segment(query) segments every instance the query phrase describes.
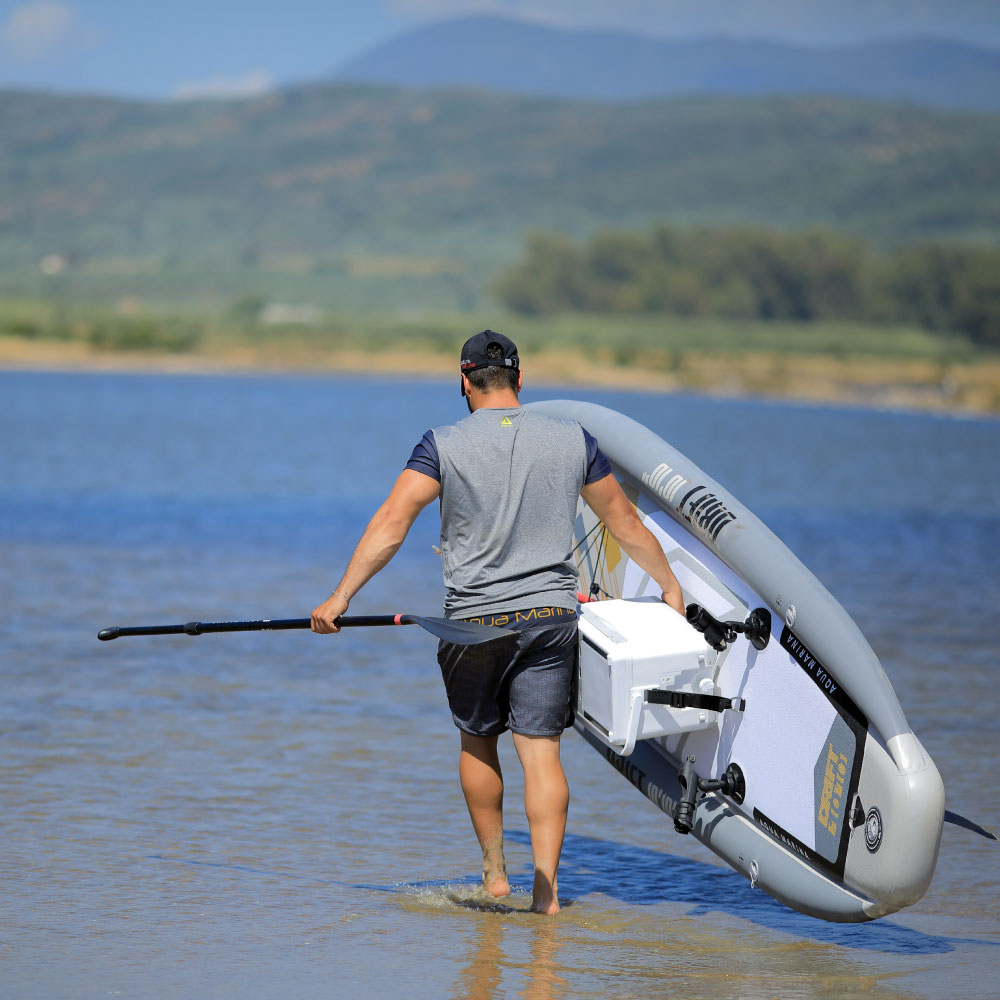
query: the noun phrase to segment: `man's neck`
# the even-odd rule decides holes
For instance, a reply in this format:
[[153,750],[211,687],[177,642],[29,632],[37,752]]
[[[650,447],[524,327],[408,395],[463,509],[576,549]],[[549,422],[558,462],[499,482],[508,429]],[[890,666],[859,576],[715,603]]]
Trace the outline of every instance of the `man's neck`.
[[520,407],[520,403],[517,394],[510,390],[497,389],[486,393],[476,393],[470,397],[472,412],[482,409],[490,409]]

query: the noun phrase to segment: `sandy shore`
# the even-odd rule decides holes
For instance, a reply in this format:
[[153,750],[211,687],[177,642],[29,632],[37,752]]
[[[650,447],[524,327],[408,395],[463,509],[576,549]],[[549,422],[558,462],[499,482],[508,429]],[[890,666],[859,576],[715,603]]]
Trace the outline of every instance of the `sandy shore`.
[[[523,358],[526,376],[549,385],[604,387],[657,392],[693,391],[723,397],[761,397],[813,403],[851,405],[880,408],[991,415],[1000,413],[1000,358],[973,363],[944,363],[926,360],[763,353],[723,354],[685,351],[669,372],[648,364],[617,366],[612,361],[561,352],[554,354],[536,353]],[[392,374],[444,378],[455,375],[454,359],[444,354],[426,354],[401,359],[399,350],[377,351],[346,349],[317,351],[300,346],[242,345],[180,353],[145,351],[102,351],[80,343],[0,337],[0,370],[183,374],[298,374],[341,373],[383,375]]]

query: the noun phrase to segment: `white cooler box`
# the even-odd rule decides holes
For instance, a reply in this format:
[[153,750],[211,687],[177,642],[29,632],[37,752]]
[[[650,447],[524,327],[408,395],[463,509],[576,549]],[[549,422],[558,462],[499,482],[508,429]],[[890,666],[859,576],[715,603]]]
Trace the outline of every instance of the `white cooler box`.
[[629,756],[638,740],[692,731],[715,724],[717,712],[697,708],[680,708],[646,703],[646,691],[654,688],[711,695],[716,690],[706,658],[710,651],[703,637],[682,616],[655,597],[643,599],[598,601],[582,605],[579,626],[579,662],[577,718],[620,755]]

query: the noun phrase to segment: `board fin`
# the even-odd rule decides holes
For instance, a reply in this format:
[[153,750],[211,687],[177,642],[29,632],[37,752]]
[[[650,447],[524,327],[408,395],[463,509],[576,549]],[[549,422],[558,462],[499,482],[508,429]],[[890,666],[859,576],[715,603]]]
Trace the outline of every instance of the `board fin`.
[[969,830],[995,842],[999,839],[990,831],[979,825],[967,818],[949,810],[945,810],[944,815],[944,821]]

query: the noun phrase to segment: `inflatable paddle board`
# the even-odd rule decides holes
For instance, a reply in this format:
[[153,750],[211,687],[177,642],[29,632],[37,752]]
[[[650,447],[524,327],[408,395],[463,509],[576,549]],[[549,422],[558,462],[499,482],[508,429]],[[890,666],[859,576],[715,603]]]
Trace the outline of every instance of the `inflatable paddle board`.
[[919,901],[934,872],[944,816],[944,787],[935,765],[911,730],[879,661],[849,615],[785,545],[721,485],[648,429],[617,412],[588,403],[549,400],[530,407],[551,416],[576,419],[597,438],[630,500],[661,544],[682,587],[688,614],[683,617],[661,603],[657,585],[623,553],[582,499],[575,526],[581,595],[581,648],[575,726],[583,737],[685,832],[692,834],[756,886],[798,911],[836,922],[866,921]]

